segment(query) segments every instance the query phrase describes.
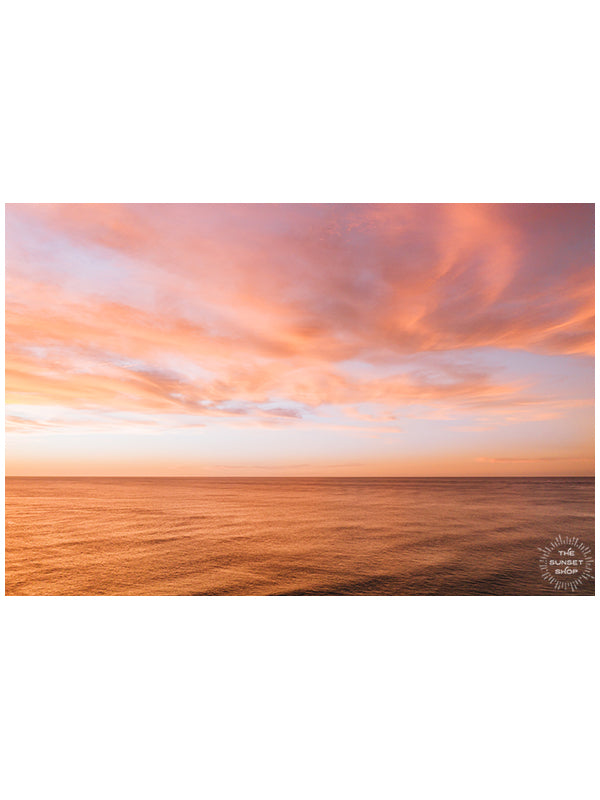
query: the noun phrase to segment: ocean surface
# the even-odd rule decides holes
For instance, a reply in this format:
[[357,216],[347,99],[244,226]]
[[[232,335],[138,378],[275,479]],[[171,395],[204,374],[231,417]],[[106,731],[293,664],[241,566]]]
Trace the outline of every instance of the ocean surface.
[[[572,595],[572,591],[556,590],[542,576],[539,551],[558,535],[575,537],[594,550],[594,478],[472,478],[468,479],[324,478],[159,478],[6,478],[6,595]],[[575,593],[594,594],[594,581],[590,578]]]

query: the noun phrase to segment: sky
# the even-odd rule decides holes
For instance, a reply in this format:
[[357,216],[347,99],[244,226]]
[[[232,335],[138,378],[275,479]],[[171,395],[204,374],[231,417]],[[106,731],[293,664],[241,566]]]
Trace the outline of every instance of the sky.
[[594,205],[429,205],[391,204],[6,205],[6,471],[8,475],[207,476],[417,476],[592,475],[594,470]]

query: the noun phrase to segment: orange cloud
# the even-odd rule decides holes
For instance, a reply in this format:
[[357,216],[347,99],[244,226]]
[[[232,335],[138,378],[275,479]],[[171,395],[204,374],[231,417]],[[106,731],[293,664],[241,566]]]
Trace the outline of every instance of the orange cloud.
[[[462,423],[462,432],[485,432],[512,420],[547,421],[559,418],[566,408],[591,402],[586,392],[572,383],[560,392],[540,387],[535,376],[497,366],[486,350],[584,358],[594,354],[593,205],[106,205],[9,205],[7,209],[6,332],[6,397],[10,405],[152,415],[179,426],[183,415],[203,425],[206,417],[268,427],[305,424],[343,428],[391,431],[399,416]],[[53,430],[50,421],[13,414],[9,429],[16,431]]]
[[561,456],[557,457],[548,457],[514,458],[510,457],[496,458],[480,457],[475,460],[481,463],[506,464],[532,464],[550,462],[588,462],[593,459],[588,457],[584,458],[565,456]]

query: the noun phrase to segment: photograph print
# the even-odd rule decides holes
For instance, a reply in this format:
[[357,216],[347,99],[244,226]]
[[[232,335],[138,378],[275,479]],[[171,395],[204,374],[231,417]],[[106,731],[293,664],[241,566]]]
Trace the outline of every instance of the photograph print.
[[6,595],[516,595],[565,596],[594,594],[594,205],[587,204],[8,204],[6,210]]

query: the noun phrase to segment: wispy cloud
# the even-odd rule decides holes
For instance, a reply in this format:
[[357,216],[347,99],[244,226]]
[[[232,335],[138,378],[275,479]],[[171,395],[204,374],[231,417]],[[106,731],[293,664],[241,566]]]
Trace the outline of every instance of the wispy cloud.
[[544,457],[518,458],[506,457],[496,458],[480,457],[475,460],[482,463],[505,464],[530,464],[552,462],[589,462],[591,458],[583,458],[568,456],[560,456],[556,457]]

